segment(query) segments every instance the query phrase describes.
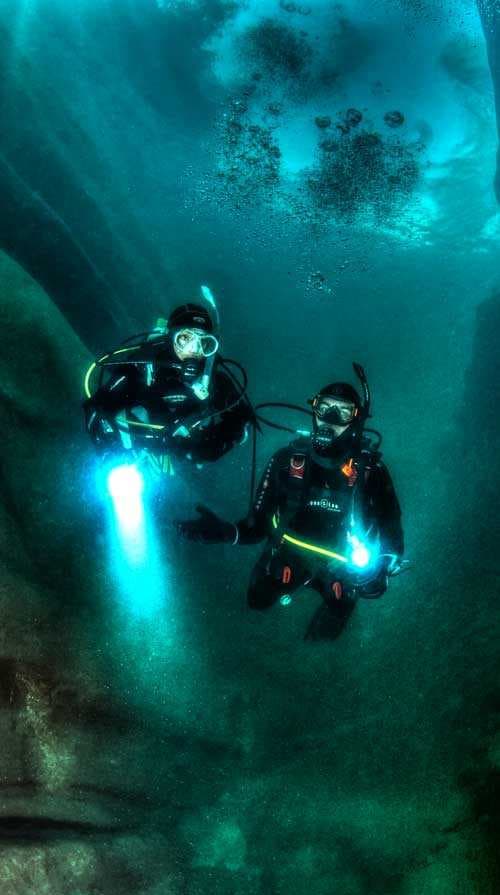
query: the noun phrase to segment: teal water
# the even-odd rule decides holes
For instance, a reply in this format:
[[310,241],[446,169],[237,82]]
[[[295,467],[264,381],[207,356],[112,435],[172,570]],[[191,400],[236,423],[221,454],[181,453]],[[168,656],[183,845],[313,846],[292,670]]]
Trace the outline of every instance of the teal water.
[[[498,253],[500,222],[493,187],[496,151],[495,107],[483,36],[474,4],[305,4],[196,2],[4,0],[0,6],[0,241],[2,353],[0,710],[0,895],[304,895],[496,895],[498,888],[498,788],[500,741],[497,659],[498,537]],[[323,382],[351,377],[352,359],[365,364],[373,391],[373,423],[384,432],[384,453],[401,499],[410,570],[394,581],[382,601],[360,603],[339,640],[310,642],[303,637],[320,598],[310,590],[260,616],[246,610],[246,586],[260,547],[206,547],[179,541],[169,522],[203,501],[229,520],[241,517],[248,504],[250,445],[239,447],[211,468],[179,472],[164,484],[162,501],[149,508],[147,562],[127,564],[96,489],[95,462],[80,416],[83,377],[91,359],[181,301],[194,299],[202,282],[209,282],[220,303],[224,352],[245,364],[253,399],[304,403]],[[61,821],[70,813],[82,823],[80,835],[30,842],[9,819],[23,814],[28,796],[35,812]],[[269,430],[258,442],[258,469],[288,436]],[[405,121],[392,128],[384,116],[398,111]],[[346,130],[349,109],[363,118]]]

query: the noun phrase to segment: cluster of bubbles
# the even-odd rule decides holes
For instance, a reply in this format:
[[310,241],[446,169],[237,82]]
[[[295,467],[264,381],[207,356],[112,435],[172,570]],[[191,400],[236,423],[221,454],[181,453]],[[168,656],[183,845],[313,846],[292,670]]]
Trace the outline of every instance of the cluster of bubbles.
[[[229,110],[222,116],[221,141],[218,175],[227,196],[232,198],[236,205],[253,203],[272,198],[273,188],[277,186],[280,180],[281,151],[276,140],[272,126],[254,121],[248,114],[247,96],[252,95],[248,87],[243,93],[243,98],[233,100]],[[269,115],[275,117],[280,114],[279,106],[270,104]]]
[[[318,223],[332,217],[352,220],[368,211],[380,219],[391,217],[408,201],[420,181],[420,167],[416,153],[424,147],[407,144],[391,134],[385,137],[365,123],[363,113],[353,107],[340,115],[335,125],[329,116],[318,116],[313,120],[319,133],[317,164],[302,175],[301,186],[295,196],[290,195],[288,186],[282,175],[281,154],[274,123],[281,113],[280,104],[271,102],[264,108],[269,124],[257,123],[249,116],[248,103],[244,99],[235,99],[223,119],[219,176],[224,185],[226,199],[237,205],[280,199],[282,204],[289,204],[304,223]],[[398,111],[391,111],[384,115],[384,125],[392,131],[404,125],[404,115]]]
[[[379,220],[393,216],[409,201],[419,182],[420,170],[417,148],[397,133],[405,123],[405,116],[397,109],[386,111],[378,128],[366,118],[368,110],[352,108],[334,115],[318,113],[311,123],[318,135],[316,159],[309,168],[303,167],[300,173],[288,176],[279,141],[280,135],[287,129],[284,114],[324,95],[324,67],[318,67],[308,33],[270,16],[247,28],[240,37],[241,70],[249,72],[220,117],[218,156],[218,182],[223,194],[220,199],[237,208],[265,203],[271,208],[279,207],[281,214],[286,209],[298,221],[307,226],[323,227],[330,219],[352,221],[367,212]],[[333,33],[339,47],[348,46],[362,55],[363,49],[352,25],[341,17]],[[306,17],[311,10],[292,0],[279,0],[281,11]]]
[[283,84],[287,81],[290,88],[294,85],[300,91],[302,83],[308,78],[308,70],[313,58],[313,49],[309,41],[307,32],[293,28],[272,18],[265,18],[259,23],[248,28],[242,40],[241,51],[247,61],[258,67],[270,78]]
[[[307,175],[307,186],[310,199],[317,208],[340,217],[351,219],[368,209],[379,217],[386,217],[395,213],[414,191],[419,181],[420,169],[414,147],[392,137],[387,138],[363,124],[363,113],[351,107],[341,116],[334,128],[330,116],[317,116],[314,123],[322,135],[319,144],[319,164]],[[404,115],[397,110],[385,113],[384,124],[392,130],[403,126]]]

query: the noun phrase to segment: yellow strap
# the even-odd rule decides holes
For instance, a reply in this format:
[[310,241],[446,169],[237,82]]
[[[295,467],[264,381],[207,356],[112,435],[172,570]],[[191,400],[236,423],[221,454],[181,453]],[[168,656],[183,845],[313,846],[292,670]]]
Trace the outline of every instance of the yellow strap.
[[90,380],[93,373],[97,366],[101,364],[110,357],[124,352],[137,350],[143,346],[141,345],[137,346],[132,346],[128,348],[119,349],[113,352],[106,354],[97,360],[93,362],[87,371],[84,381],[84,390],[87,398],[91,398],[92,396],[90,389]]
[[131,420],[127,419],[127,426],[132,426],[145,428],[157,430],[163,430],[167,427],[165,425],[145,423]]
[[[144,346],[142,344],[137,346],[132,346],[116,350],[112,352],[113,357],[114,355],[130,351],[138,350]],[[101,363],[104,358],[100,358],[102,359],[98,362]],[[109,356],[111,355],[107,355],[105,357]]]
[[91,394],[89,386],[91,376],[97,365],[97,362],[93,362],[87,371],[84,382],[84,391],[87,398],[91,398]]
[[294,545],[326,557],[332,558],[348,564],[348,559],[345,557],[333,551],[297,539],[286,533],[284,533],[281,539]]

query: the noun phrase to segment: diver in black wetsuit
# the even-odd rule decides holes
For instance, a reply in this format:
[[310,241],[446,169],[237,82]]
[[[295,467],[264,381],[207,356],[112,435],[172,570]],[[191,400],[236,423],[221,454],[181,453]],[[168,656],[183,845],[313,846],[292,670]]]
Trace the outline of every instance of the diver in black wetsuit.
[[218,460],[237,443],[245,440],[247,424],[254,422],[253,411],[242,389],[218,353],[219,342],[210,313],[198,304],[188,304],[175,308],[167,322],[159,320],[156,330],[127,347],[121,347],[102,358],[88,372],[100,369],[101,383],[93,394],[87,389],[88,396],[83,405],[87,430],[97,449],[102,453],[143,449],[157,454],[200,463]]
[[253,609],[265,609],[306,584],[318,591],[338,622],[336,633],[340,631],[358,597],[377,598],[385,592],[389,575],[400,568],[404,547],[400,506],[388,471],[363,429],[369,410],[369,390],[362,368],[354,364],[365,391],[364,403],[353,387],[346,383],[334,383],[325,387],[312,399],[313,429],[311,438],[298,440],[274,454],[264,471],[250,514],[236,524],[223,521],[205,507],[197,507],[201,519],[174,523],[182,537],[207,543],[220,542],[250,544],[268,539],[264,551],[253,570],[248,591],[248,604]]

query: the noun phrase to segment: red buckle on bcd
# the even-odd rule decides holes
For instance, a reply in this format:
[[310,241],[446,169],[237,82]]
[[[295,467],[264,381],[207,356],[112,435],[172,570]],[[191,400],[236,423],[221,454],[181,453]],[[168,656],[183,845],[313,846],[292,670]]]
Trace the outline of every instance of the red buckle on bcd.
[[343,594],[343,590],[342,583],[338,581],[334,581],[332,585],[332,591],[336,600],[340,600],[341,599]]
[[289,473],[291,477],[300,479],[304,478],[305,469],[305,465],[306,459],[304,455],[299,454],[291,456]]
[[353,457],[348,462],[344,464],[341,468],[342,473],[347,477],[348,481],[348,486],[352,487],[356,483],[358,474],[358,470],[354,464]]

